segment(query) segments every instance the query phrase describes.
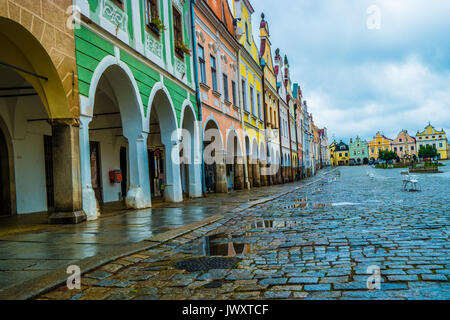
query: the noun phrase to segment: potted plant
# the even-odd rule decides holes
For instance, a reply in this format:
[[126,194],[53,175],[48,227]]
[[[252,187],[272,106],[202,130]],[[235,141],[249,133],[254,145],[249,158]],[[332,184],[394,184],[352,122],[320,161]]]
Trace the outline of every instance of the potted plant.
[[159,35],[161,31],[167,30],[160,18],[157,17],[152,19],[149,25],[149,28],[155,33]]
[[181,56],[183,56],[185,54],[189,56],[191,55],[191,51],[185,44],[181,42],[177,42],[175,48],[176,52]]

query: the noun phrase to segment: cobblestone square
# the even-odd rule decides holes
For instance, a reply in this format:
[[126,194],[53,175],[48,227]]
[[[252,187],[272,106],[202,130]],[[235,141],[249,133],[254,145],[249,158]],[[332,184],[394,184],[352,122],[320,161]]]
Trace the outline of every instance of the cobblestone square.
[[[164,244],[157,251],[142,252],[140,261],[129,267],[116,262],[110,264],[119,265],[120,273],[95,271],[86,277],[102,279],[85,288],[67,295],[66,289],[43,295],[41,299],[67,298],[82,299],[104,298],[105,291],[97,291],[101,288],[109,288],[109,297],[116,299],[450,299],[450,269],[449,216],[447,191],[450,186],[450,173],[448,165],[442,174],[420,176],[422,192],[409,192],[401,191],[400,170],[376,170],[370,167],[347,167],[318,175],[319,181],[304,186],[275,200],[252,207],[240,214],[215,223],[204,230],[204,235],[194,238],[188,234]],[[190,260],[202,257],[202,271],[188,272]],[[380,271],[379,288],[368,289],[368,281],[376,275],[376,270]],[[208,268],[208,258],[225,258],[223,267],[217,260]],[[232,257],[238,261],[231,267],[225,262]],[[176,269],[182,260],[184,267]],[[109,270],[107,265],[101,270]],[[201,235],[201,229],[195,233]]]

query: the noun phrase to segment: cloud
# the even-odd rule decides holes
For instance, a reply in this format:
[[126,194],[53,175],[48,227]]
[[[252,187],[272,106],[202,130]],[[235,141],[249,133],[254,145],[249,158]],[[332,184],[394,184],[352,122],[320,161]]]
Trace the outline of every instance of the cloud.
[[[292,81],[300,83],[315,121],[320,126],[326,126],[330,136],[346,140],[357,135],[370,139],[378,130],[393,138],[403,129],[407,129],[412,133],[423,129],[429,120],[438,128],[444,128],[450,135],[450,44],[448,40],[450,1],[394,0],[315,0],[280,0],[275,2],[267,0],[254,0],[253,31],[257,44],[260,13],[264,12],[270,28],[273,51],[278,47],[289,56]],[[368,30],[367,25],[367,8],[374,4],[380,9],[380,30]]]

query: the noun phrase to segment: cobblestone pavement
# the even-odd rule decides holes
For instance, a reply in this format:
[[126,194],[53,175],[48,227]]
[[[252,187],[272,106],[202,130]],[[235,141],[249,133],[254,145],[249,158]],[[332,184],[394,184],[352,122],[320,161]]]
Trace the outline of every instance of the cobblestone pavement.
[[[83,276],[81,289],[72,291],[64,287],[42,295],[39,299],[335,299],[450,299],[450,260],[448,191],[450,187],[450,165],[448,161],[443,174],[419,175],[422,192],[401,192],[400,170],[376,170],[369,167],[348,167],[339,169],[340,175],[333,173],[318,182],[277,199],[249,209],[240,215],[228,218],[197,230],[150,250],[118,260]],[[367,281],[377,267],[380,271],[380,289],[368,289]]]
[[259,188],[251,191],[243,190],[231,192],[227,194],[209,194],[208,197],[188,200],[181,203],[162,203],[156,204],[156,208],[141,210],[121,210],[102,216],[98,220],[85,222],[77,225],[59,225],[37,224],[40,220],[33,216],[21,215],[1,219],[0,228],[0,291],[52,272],[60,268],[66,268],[80,260],[95,256],[102,253],[146,240],[152,237],[205,219],[215,215],[230,215],[235,208],[253,201],[266,198],[278,193],[284,193],[308,181],[309,179],[296,183]]

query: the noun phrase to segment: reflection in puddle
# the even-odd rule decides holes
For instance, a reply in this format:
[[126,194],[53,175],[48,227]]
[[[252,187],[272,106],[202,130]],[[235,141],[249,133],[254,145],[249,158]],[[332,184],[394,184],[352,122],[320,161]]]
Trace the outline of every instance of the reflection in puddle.
[[265,220],[261,221],[256,221],[253,223],[249,225],[249,229],[257,229],[259,228],[266,229],[273,228],[271,229],[283,228],[287,228],[295,226],[297,226],[297,221],[291,220],[292,221],[278,220]]
[[335,206],[355,206],[360,204],[358,203],[345,202],[342,202],[338,203],[333,203],[330,205]]
[[223,233],[205,237],[203,245],[204,251],[204,255],[209,256],[220,256],[233,257],[241,255],[244,256],[249,253],[251,249],[251,245],[244,243],[232,242],[233,236]]

